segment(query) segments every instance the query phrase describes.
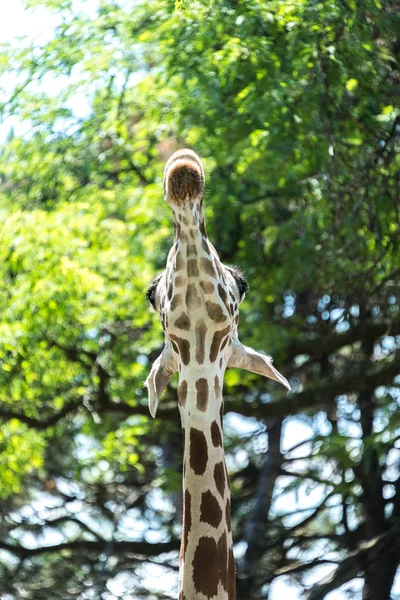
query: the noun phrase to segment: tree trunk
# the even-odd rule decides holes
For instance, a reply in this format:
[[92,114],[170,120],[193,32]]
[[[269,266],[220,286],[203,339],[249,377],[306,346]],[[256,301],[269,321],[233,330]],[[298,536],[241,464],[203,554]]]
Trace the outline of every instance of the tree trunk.
[[374,562],[369,564],[365,572],[364,586],[363,591],[362,600],[391,600],[391,591],[396,573],[398,564],[398,561],[392,556],[383,554],[381,557],[377,557]]
[[268,452],[267,457],[261,469],[255,495],[255,502],[253,510],[250,515],[246,531],[245,539],[248,544],[243,563],[243,571],[238,581],[238,600],[250,600],[256,591],[256,577],[260,570],[260,563],[267,544],[268,518],[271,505],[274,487],[282,464],[282,455],[280,449],[280,442],[283,419],[277,419],[267,423],[268,439]]

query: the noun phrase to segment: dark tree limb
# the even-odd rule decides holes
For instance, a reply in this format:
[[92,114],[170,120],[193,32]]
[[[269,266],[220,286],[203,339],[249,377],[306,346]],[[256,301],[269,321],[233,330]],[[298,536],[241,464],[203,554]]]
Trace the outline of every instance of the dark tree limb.
[[[30,558],[36,556],[48,553],[58,553],[66,550],[70,550],[75,552],[92,553],[98,554],[104,551],[106,542],[95,540],[75,540],[59,544],[30,548],[23,546],[0,541],[0,549],[7,551],[22,559]],[[155,556],[165,553],[178,550],[180,546],[180,540],[172,540],[168,542],[154,543],[127,541],[113,541],[112,555],[138,555],[146,557]]]
[[250,514],[246,528],[245,539],[247,547],[243,563],[243,574],[238,583],[239,598],[251,598],[256,588],[256,577],[260,570],[260,560],[265,550],[266,540],[265,536],[275,483],[279,476],[283,458],[280,448],[282,425],[282,419],[277,419],[267,424],[268,438],[268,453],[265,461],[261,469],[255,493],[254,507]]

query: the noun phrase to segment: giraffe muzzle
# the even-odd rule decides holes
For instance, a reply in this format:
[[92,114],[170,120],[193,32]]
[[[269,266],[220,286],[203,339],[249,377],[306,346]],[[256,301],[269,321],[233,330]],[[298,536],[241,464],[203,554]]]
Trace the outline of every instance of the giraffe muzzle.
[[203,195],[204,189],[204,173],[201,161],[197,155],[192,151],[188,149],[184,149],[174,153],[167,162],[164,173],[164,183],[165,197],[168,203],[172,205],[179,206],[184,204],[188,201],[197,199]]

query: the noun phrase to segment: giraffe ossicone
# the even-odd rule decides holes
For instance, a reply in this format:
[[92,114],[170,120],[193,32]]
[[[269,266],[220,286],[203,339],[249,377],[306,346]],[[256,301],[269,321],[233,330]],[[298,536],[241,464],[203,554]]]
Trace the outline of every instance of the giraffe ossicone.
[[174,221],[174,243],[168,255],[166,269],[154,279],[147,293],[148,299],[158,313],[165,333],[165,347],[153,365],[147,380],[150,414],[156,416],[159,399],[172,375],[178,371],[178,402],[184,438],[183,477],[183,526],[179,575],[179,600],[232,600],[236,598],[235,573],[231,529],[230,493],[223,447],[223,403],[222,392],[224,373],[227,368],[236,367],[260,374],[280,383],[290,390],[289,382],[273,367],[271,358],[241,344],[238,338],[239,306],[245,296],[248,286],[239,269],[223,265],[207,236],[203,212],[204,172],[200,159],[192,150],[184,149],[173,154],[167,162],[164,173],[165,198],[172,210]]

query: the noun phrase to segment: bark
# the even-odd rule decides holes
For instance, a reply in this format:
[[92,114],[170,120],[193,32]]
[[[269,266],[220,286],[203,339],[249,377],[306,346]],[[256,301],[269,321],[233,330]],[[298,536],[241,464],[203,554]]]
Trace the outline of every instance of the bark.
[[363,591],[362,600],[391,600],[391,592],[398,565],[399,560],[391,554],[376,556],[374,561],[368,565],[365,571],[364,586]]

